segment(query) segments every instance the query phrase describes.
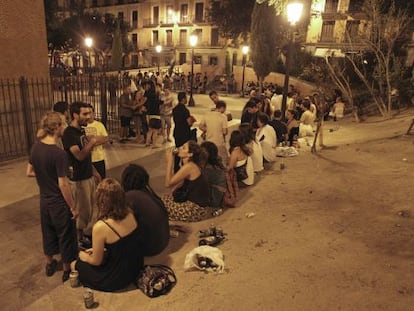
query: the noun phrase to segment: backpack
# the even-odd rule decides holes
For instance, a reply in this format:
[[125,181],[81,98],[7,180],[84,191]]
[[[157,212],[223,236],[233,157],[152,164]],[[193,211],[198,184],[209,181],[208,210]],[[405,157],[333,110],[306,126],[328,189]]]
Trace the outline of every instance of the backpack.
[[140,276],[137,281],[137,287],[145,294],[150,298],[154,298],[166,294],[173,288],[177,281],[174,271],[170,267],[159,264],[154,265],[145,265],[143,270]]

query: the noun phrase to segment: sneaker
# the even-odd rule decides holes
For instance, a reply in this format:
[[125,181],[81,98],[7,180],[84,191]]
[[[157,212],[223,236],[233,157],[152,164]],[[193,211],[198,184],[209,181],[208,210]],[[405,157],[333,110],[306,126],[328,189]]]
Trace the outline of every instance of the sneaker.
[[58,264],[57,260],[53,259],[51,263],[50,264],[46,264],[45,269],[46,276],[51,277],[56,272]]
[[63,271],[62,280],[63,283],[67,281],[69,279],[70,273],[72,271],[68,270],[67,271]]

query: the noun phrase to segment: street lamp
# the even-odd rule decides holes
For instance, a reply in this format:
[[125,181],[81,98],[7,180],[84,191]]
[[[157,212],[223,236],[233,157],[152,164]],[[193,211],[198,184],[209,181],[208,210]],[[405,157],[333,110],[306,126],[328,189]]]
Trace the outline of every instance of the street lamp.
[[160,74],[160,54],[162,50],[162,46],[161,45],[157,45],[155,48],[158,55],[158,74]]
[[88,76],[89,84],[89,88],[88,95],[90,96],[94,96],[93,80],[91,66],[91,48],[93,44],[93,39],[90,37],[86,37],[84,40],[85,44],[88,49],[88,62],[89,72]]
[[193,107],[195,104],[193,97],[193,88],[194,70],[194,47],[197,45],[198,37],[197,35],[191,35],[190,38],[190,46],[192,47],[191,58],[191,70],[190,89],[190,93],[189,106]]
[[303,8],[303,4],[298,2],[292,2],[287,4],[287,17],[288,21],[292,27],[289,30],[289,37],[288,50],[286,56],[285,76],[284,83],[284,88],[282,102],[282,119],[285,119],[285,114],[287,103],[287,97],[289,85],[289,79],[291,63],[291,59],[293,52],[293,45],[294,37],[293,27],[299,20],[301,16]]
[[241,88],[242,97],[244,97],[244,89],[245,75],[245,71],[247,59],[247,55],[249,51],[249,47],[245,45],[245,46],[242,47],[243,58],[242,62],[243,62],[242,82],[242,90]]

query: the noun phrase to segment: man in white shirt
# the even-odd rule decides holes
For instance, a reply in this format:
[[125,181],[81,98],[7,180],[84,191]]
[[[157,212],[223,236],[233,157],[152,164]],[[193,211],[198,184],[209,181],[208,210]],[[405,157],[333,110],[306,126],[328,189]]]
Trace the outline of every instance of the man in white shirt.
[[282,110],[283,91],[282,88],[278,87],[277,87],[270,101],[271,107],[272,107],[272,111]]
[[228,125],[227,116],[225,115],[226,107],[226,103],[220,100],[216,102],[216,106],[215,110],[207,112],[204,116],[200,123],[199,127],[205,137],[206,141],[213,142],[218,147],[219,154],[222,159],[224,164],[226,164],[228,160],[228,153],[226,147],[225,137],[228,132]]

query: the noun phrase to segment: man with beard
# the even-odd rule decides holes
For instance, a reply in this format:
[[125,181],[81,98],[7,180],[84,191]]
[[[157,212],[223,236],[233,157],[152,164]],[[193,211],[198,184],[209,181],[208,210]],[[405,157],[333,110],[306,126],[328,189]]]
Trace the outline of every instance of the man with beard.
[[87,103],[79,102],[74,102],[70,107],[70,113],[72,120],[69,126],[65,129],[62,140],[64,148],[69,157],[69,177],[73,195],[76,206],[79,212],[79,216],[77,219],[78,239],[87,247],[89,247],[92,227],[94,223],[93,218],[94,195],[96,185],[101,179],[101,177],[92,164],[91,156],[91,152],[95,145],[100,144],[94,136],[86,137],[84,127],[86,127],[91,116],[91,111]]

